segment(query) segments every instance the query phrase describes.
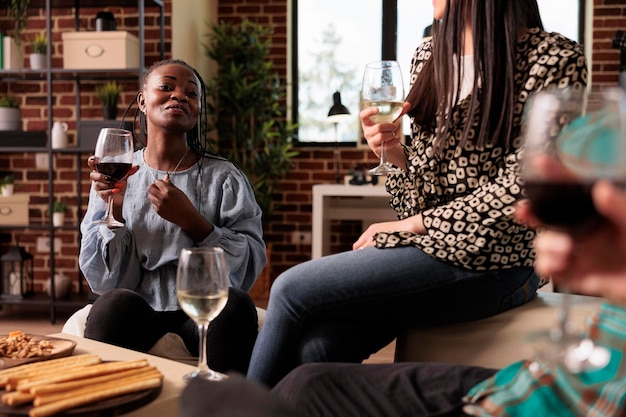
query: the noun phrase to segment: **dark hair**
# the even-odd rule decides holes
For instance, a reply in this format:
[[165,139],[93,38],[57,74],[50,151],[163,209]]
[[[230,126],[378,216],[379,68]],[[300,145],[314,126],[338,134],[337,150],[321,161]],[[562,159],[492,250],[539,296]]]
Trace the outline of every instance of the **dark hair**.
[[450,114],[459,97],[459,90],[452,97],[453,86],[461,84],[461,63],[465,22],[471,17],[473,45],[473,63],[474,69],[473,92],[471,96],[461,147],[466,143],[472,122],[478,117],[478,135],[472,139],[479,146],[498,143],[508,145],[512,135],[515,100],[515,55],[519,36],[526,29],[543,27],[536,0],[516,0],[512,1],[492,0],[447,0],[445,16],[442,20],[433,22],[432,58],[427,61],[406,98],[412,104],[408,114],[414,118],[415,123],[437,132],[436,151],[441,153],[445,145],[445,140],[450,124],[449,118],[441,117],[437,120],[437,115]]
[[[195,69],[184,61],[179,59],[167,59],[156,62],[151,66],[147,70],[143,75],[140,82],[139,91],[124,113],[122,120],[124,120],[127,114],[130,110],[137,102],[137,98],[143,89],[152,73],[155,69],[165,65],[176,64],[184,66],[192,71],[199,81],[200,103],[200,110],[196,124],[187,133],[186,137],[188,146],[193,150],[199,153],[205,153],[216,154],[213,145],[209,139],[208,116],[208,108],[206,94],[205,84],[202,78]],[[138,140],[144,146],[146,145],[147,131],[146,115],[137,107],[133,117],[133,123],[139,123],[140,134]]]

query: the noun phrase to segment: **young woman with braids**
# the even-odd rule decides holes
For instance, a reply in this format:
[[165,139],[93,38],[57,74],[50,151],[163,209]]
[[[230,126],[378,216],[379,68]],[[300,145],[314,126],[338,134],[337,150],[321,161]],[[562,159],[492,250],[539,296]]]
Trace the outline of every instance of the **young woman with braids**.
[[[180,59],[156,62],[144,75],[136,100],[139,123],[146,135],[145,146],[135,152],[133,166],[126,180],[115,182],[94,170],[90,174],[92,184],[87,212],[81,224],[82,240],[79,260],[81,269],[94,293],[99,294],[90,311],[86,324],[85,337],[141,351],[148,351],[165,333],[172,332],[181,336],[188,350],[196,356],[198,352],[198,334],[196,325],[179,307],[175,290],[177,260],[181,248],[197,246],[218,246],[224,248],[229,266],[231,288],[227,306],[211,325],[208,333],[209,367],[222,373],[231,370],[246,372],[250,354],[257,332],[257,317],[254,303],[247,294],[266,262],[265,244],[262,238],[261,210],[255,201],[254,192],[245,175],[231,163],[207,151],[206,106],[203,81],[194,69]],[[91,223],[102,215],[108,195],[113,195],[116,219],[125,223],[124,227],[112,229]],[[95,168],[92,156],[88,162],[90,167]]]
[[365,138],[376,155],[385,141],[388,159],[403,171],[388,176],[385,184],[398,220],[370,225],[355,242],[352,250],[305,262],[282,273],[272,284],[267,312],[252,354],[248,377],[272,387],[299,364],[314,362],[360,362],[392,341],[400,330],[410,325],[432,325],[483,318],[523,304],[533,297],[540,281],[533,268],[534,254],[532,247],[534,232],[513,218],[514,203],[523,197],[518,168],[522,149],[523,110],[530,95],[544,88],[585,89],[587,78],[586,62],[581,46],[557,33],[544,32],[536,0],[433,0],[433,37],[417,47],[412,63],[410,77],[411,88],[404,107],[411,119],[411,143],[404,146],[396,136],[397,124],[372,122],[376,107],[362,109],[360,116]]

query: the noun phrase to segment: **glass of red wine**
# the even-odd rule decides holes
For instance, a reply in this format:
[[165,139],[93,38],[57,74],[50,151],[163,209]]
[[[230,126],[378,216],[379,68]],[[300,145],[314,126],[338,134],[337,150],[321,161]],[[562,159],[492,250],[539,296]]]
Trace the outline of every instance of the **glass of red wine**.
[[[132,165],[134,150],[133,136],[131,132],[125,129],[107,128],[100,129],[94,155],[96,159],[95,167],[98,172],[110,177],[112,181],[120,181],[127,175]],[[122,227],[124,224],[115,219],[113,213],[113,203],[112,194],[109,194],[107,201],[105,213],[102,219],[96,221],[93,223],[106,225],[112,228]]]
[[[626,176],[625,146],[623,125],[625,104],[621,90],[609,90],[605,92],[603,104],[600,109],[584,113],[586,99],[582,93],[561,90],[537,93],[529,103],[526,128],[524,154],[521,167],[525,191],[535,216],[543,223],[543,227],[555,229],[575,236],[594,232],[605,220],[595,209],[591,193],[594,182],[600,179],[622,182]],[[557,326],[542,334],[533,336],[539,359],[561,365],[573,373],[602,368],[607,365],[611,355],[608,350],[585,337],[569,323],[570,296],[567,287],[558,286],[563,295]]]

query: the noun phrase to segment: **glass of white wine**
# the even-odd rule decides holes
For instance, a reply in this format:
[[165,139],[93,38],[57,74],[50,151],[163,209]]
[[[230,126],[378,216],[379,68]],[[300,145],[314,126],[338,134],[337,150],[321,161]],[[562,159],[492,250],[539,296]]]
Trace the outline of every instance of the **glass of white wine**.
[[182,249],[179,255],[176,284],[178,301],[183,311],[197,324],[199,332],[199,358],[196,370],[184,376],[185,381],[195,378],[200,378],[217,381],[224,379],[226,375],[212,370],[208,367],[206,341],[208,328],[211,321],[217,317],[224,308],[227,302],[229,290],[229,274],[223,249],[218,247],[195,247]]
[[[393,123],[400,116],[404,102],[404,88],[401,70],[398,62],[389,60],[383,60],[367,64],[364,73],[361,92],[363,103],[363,108],[372,107],[377,107],[379,112],[370,118],[376,123]],[[367,172],[372,175],[386,175],[390,173],[402,172],[399,168],[395,167],[387,161],[386,152],[386,146],[384,142],[381,145],[379,165]]]

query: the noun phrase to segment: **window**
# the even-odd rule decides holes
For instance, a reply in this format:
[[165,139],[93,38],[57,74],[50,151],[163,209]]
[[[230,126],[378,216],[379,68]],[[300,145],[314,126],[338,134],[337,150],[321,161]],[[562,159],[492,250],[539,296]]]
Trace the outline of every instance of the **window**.
[[[398,60],[405,75],[405,90],[408,90],[408,73],[413,52],[423,37],[424,29],[432,23],[432,3],[413,0],[291,0],[293,40],[292,45],[292,99],[293,119],[299,126],[297,139],[300,144],[355,144],[360,134],[359,107],[359,94],[362,72],[367,63],[384,58]],[[540,11],[546,30],[559,32],[573,39],[582,41],[580,30],[584,8],[584,0],[539,0]],[[351,118],[336,125],[325,120],[333,102],[333,93],[340,91],[342,104],[350,110]],[[403,127],[408,134],[408,122]]]

